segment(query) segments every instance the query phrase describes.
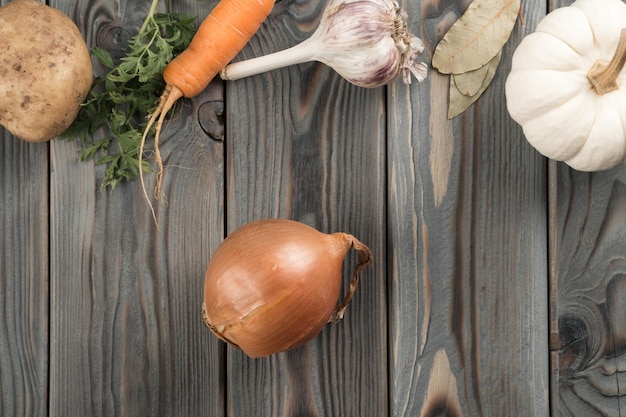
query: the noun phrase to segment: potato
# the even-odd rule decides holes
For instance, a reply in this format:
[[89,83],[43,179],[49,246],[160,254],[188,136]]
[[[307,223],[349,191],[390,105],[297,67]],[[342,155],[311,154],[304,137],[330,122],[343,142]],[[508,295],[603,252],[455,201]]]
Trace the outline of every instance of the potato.
[[60,11],[33,0],[16,0],[0,8],[0,92],[0,124],[17,137],[30,142],[39,142],[51,140],[67,129],[77,115],[81,104],[89,91],[93,82],[93,69],[89,50],[78,28],[70,18]]

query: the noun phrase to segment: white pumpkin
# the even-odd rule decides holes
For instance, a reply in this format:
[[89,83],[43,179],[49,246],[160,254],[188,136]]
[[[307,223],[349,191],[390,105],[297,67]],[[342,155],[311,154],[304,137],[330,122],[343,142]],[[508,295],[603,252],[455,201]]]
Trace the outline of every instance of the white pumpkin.
[[567,163],[572,168],[583,171],[597,171],[610,168],[626,160],[626,72],[622,71],[618,61],[612,61],[615,88],[607,92],[594,90],[588,74],[597,62],[609,62],[615,56],[625,53],[626,31],[620,43],[621,30],[626,27],[626,5],[620,0],[576,0],[571,6],[559,8],[544,17],[534,32],[523,39],[513,55],[511,71],[507,78],[505,88],[508,111],[512,118],[522,126],[526,139],[544,156]]

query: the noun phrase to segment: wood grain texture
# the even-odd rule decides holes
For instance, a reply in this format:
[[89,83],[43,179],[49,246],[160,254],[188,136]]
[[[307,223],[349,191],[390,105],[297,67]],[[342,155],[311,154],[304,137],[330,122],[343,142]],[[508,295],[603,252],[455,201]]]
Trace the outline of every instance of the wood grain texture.
[[[524,4],[525,28],[518,22],[503,52],[502,60],[492,84],[478,102],[457,118],[447,121],[448,78],[433,71],[423,85],[409,89],[398,83],[390,88],[389,127],[389,254],[390,304],[391,416],[549,416],[547,335],[547,198],[546,163],[524,140],[520,129],[507,115],[503,88],[514,48],[524,35],[533,28],[545,9],[545,2],[527,0]],[[410,26],[427,44],[425,59],[429,61],[433,50],[452,23],[463,13],[469,1],[403,2],[411,19]]]
[[0,264],[0,416],[47,416],[48,376],[48,332],[49,328],[48,301],[48,196],[48,144],[30,144],[19,140],[0,127],[0,164],[2,171],[0,182],[0,193],[2,200],[0,207],[0,253],[2,257]]
[[590,174],[574,171],[559,163],[555,166],[556,190],[554,197],[555,249],[553,260],[555,273],[553,294],[555,330],[552,340],[553,368],[555,375],[555,416],[623,416],[626,404],[624,394],[626,387],[624,356],[626,349],[626,312],[624,308],[626,277],[626,169],[620,166],[608,171]]
[[[99,190],[104,167],[76,161],[79,144],[75,142],[54,142],[52,148],[51,203],[51,245],[50,416],[218,416],[223,414],[224,384],[223,347],[210,336],[201,319],[201,309],[203,278],[209,255],[223,237],[223,143],[210,138],[203,128],[208,120],[217,118],[206,111],[206,106],[223,100],[221,83],[217,82],[196,98],[182,101],[163,132],[161,150],[166,167],[163,188],[166,198],[155,204],[160,227],[156,228],[138,182],[119,186],[114,190]],[[145,17],[150,2],[60,1],[53,4],[74,18],[90,44],[114,47],[119,34],[134,34]],[[176,3],[177,10],[203,18],[216,3],[190,1]],[[150,174],[147,187],[153,187],[154,181]]]
[[[160,143],[166,166],[164,188],[167,199],[156,203],[160,229],[155,228],[139,183],[125,184],[112,191],[99,189],[104,167],[76,161],[80,143],[55,140],[43,145],[25,144],[0,129],[0,156],[2,160],[0,266],[0,416],[419,417],[625,416],[626,322],[626,167],[593,174],[576,172],[559,163],[548,162],[526,143],[520,127],[507,116],[503,89],[513,50],[549,9],[568,5],[572,0],[523,0],[524,27],[517,23],[494,80],[481,99],[460,116],[447,121],[448,78],[433,71],[423,85],[397,83],[372,91],[352,86],[324,64],[308,63],[225,84],[217,80],[200,96],[180,103]],[[293,218],[327,232],[350,232],[373,249],[376,264],[365,270],[343,322],[327,326],[306,347],[255,360],[219,341],[202,324],[200,313],[204,272],[211,255],[226,234],[249,221],[271,217]],[[101,45],[119,58],[144,17],[150,1],[54,0],[50,3],[73,17],[90,45]],[[286,48],[308,37],[317,25],[325,0],[282,0],[237,60]],[[434,46],[471,0],[403,0],[411,28],[428,46],[423,60],[429,63]],[[203,18],[218,1],[174,1],[175,10]],[[344,264],[344,290],[357,259],[351,252]]]
[[[551,236],[551,324],[550,347],[551,354],[553,416],[626,416],[626,368],[625,364],[626,340],[626,313],[624,306],[626,275],[626,168],[623,164],[610,170],[594,173],[578,172],[561,163],[552,162],[551,166],[550,221],[553,226]],[[550,10],[571,5],[571,0],[550,1]]]
[[[228,416],[352,417],[383,416],[387,414],[387,379],[385,258],[385,100],[384,89],[367,90],[353,86],[327,67],[317,63],[309,63],[279,70],[231,83],[227,85],[227,221],[229,231],[255,219],[271,217],[291,218],[308,224],[324,232],[343,231],[353,234],[374,251],[375,266],[364,271],[356,293],[342,322],[328,326],[309,344],[299,350],[254,360],[229,347],[228,354]],[[325,1],[283,1],[275,9],[256,37],[241,54],[240,58],[258,55],[291,46],[307,37],[315,28]],[[344,263],[344,289],[356,258],[352,253]]]
[[[49,326],[48,303],[49,260],[48,253],[49,217],[48,206],[49,194],[48,190],[49,176],[48,143],[36,144],[22,142],[0,126],[0,165],[2,172],[0,182],[0,253],[2,257],[0,264],[0,416],[48,416],[48,344]],[[8,1],[0,0],[0,6],[5,5]]]

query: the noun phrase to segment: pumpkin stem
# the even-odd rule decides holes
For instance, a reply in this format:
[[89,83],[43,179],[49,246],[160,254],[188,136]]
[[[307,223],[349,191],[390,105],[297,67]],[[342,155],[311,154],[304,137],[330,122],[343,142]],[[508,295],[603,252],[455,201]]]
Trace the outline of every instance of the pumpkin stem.
[[601,95],[618,89],[619,87],[617,79],[624,66],[626,63],[626,28],[622,28],[620,35],[620,38],[615,52],[610,62],[608,62],[601,60],[597,61],[588,73],[587,77],[597,94]]

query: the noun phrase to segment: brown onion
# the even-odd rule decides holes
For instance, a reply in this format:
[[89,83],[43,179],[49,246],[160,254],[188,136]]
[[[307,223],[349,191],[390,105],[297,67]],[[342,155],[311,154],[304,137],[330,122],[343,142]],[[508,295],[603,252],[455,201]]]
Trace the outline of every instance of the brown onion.
[[[374,260],[370,249],[350,234],[342,233],[325,234],[300,222],[281,219],[267,219],[253,222],[243,226],[228,236],[216,250],[207,268],[204,289],[203,318],[207,326],[221,339],[239,348],[252,357],[264,356],[301,346],[316,336],[328,321],[340,320],[356,288],[360,271]],[[341,285],[342,267],[345,256],[352,247],[357,251],[359,260],[347,293],[341,303],[337,306]]]

